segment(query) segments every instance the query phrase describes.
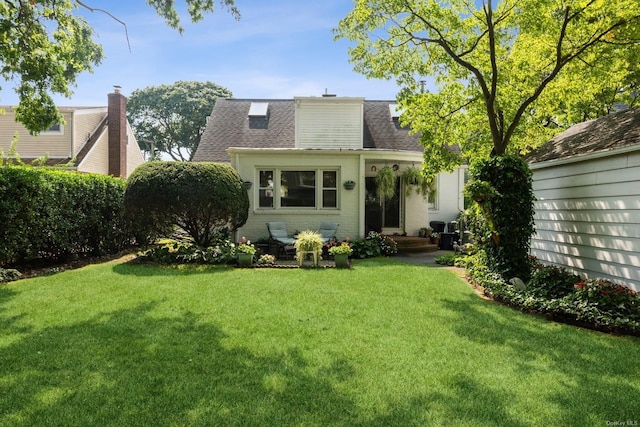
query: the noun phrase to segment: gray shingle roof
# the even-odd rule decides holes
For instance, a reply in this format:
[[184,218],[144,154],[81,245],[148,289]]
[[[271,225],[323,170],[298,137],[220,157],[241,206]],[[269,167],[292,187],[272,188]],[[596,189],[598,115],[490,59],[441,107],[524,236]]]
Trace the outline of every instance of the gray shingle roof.
[[640,146],[640,107],[611,114],[607,116],[577,124],[573,126],[532,152],[526,159],[531,163],[537,163],[550,160],[563,159],[622,148],[634,145]]
[[[231,162],[226,150],[230,147],[255,148],[295,148],[295,100],[249,99],[219,99],[216,103],[193,159],[195,161]],[[364,136],[363,147],[368,148],[422,152],[418,135],[409,135],[408,130],[400,127],[397,121],[391,119],[388,105],[395,101],[368,101],[364,100]],[[251,102],[269,102],[269,115],[265,118],[254,117],[249,118],[248,113]]]

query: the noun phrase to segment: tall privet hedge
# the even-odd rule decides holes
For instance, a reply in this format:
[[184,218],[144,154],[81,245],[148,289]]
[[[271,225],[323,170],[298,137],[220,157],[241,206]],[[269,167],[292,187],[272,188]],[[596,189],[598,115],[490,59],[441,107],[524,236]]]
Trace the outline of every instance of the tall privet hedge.
[[59,260],[72,256],[99,255],[118,252],[131,242],[131,228],[125,223],[123,201],[125,182],[119,178],[51,169],[20,166],[0,167],[0,265],[39,258]]
[[137,167],[128,179],[125,195],[125,204],[127,213],[136,225],[136,234],[149,236],[160,235],[173,226],[179,227],[191,236],[196,244],[203,247],[210,246],[216,239],[219,233],[234,230],[245,224],[248,217],[249,202],[247,191],[239,174],[230,165],[214,163],[167,162],[149,162]]
[[532,174],[527,164],[521,157],[514,155],[502,155],[479,162],[472,167],[470,173],[471,179],[465,188],[465,194],[475,201],[471,209],[470,228],[479,246],[487,255],[488,267],[493,271],[500,274],[506,281],[517,276],[526,282],[530,276],[531,264],[529,260],[530,239],[534,232],[534,204],[535,198],[532,187]]

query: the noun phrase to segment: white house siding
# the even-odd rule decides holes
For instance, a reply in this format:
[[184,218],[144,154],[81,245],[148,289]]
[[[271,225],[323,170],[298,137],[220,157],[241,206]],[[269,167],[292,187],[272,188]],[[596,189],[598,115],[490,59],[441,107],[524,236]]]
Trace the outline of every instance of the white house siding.
[[564,267],[590,278],[603,277],[640,291],[640,149],[635,151],[620,152],[604,157],[587,156],[584,161],[544,162],[532,165],[534,183],[533,188],[537,198],[535,220],[537,233],[533,236],[531,244],[532,254],[545,263]]
[[295,121],[296,137],[296,148],[347,149],[361,149],[363,138],[363,98],[328,98],[296,98]]
[[429,210],[429,221],[442,221],[446,223],[456,220],[459,214],[464,208],[464,199],[462,191],[465,184],[465,176],[466,166],[458,169],[451,173],[442,173],[438,176],[437,189],[437,193],[434,208]]
[[[360,200],[364,199],[364,180],[359,177],[360,156],[356,153],[343,153],[337,156],[335,151],[326,153],[316,150],[280,150],[276,156],[272,149],[268,156],[265,151],[255,150],[238,150],[230,149],[231,164],[239,173],[243,180],[252,182],[252,188],[248,190],[250,204],[249,217],[245,226],[238,230],[238,235],[253,239],[269,236],[265,223],[272,221],[282,221],[286,223],[289,232],[308,229],[317,230],[321,222],[330,221],[339,223],[337,238],[342,239],[347,237],[354,238],[359,236]],[[270,209],[257,207],[259,184],[258,170],[267,169],[282,169],[299,170],[320,169],[338,169],[338,209],[290,208]],[[350,179],[357,183],[356,188],[352,190],[346,190],[342,184]],[[239,157],[238,152],[243,152]]]

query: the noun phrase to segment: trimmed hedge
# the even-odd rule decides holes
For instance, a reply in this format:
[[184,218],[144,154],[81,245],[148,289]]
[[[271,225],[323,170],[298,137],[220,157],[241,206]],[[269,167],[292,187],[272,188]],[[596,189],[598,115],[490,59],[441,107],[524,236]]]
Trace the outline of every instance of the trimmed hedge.
[[127,213],[135,223],[136,234],[142,241],[145,236],[149,241],[158,236],[167,235],[173,226],[177,226],[193,238],[196,245],[205,248],[212,245],[221,233],[232,231],[244,225],[248,217],[249,203],[247,191],[239,174],[229,165],[216,163],[160,162],[148,162],[136,168],[128,180],[124,199]]
[[23,166],[0,167],[0,265],[4,265],[36,259],[65,260],[71,257],[92,256],[118,252],[131,243],[131,231],[124,218],[123,199],[125,183],[122,179],[101,175]]

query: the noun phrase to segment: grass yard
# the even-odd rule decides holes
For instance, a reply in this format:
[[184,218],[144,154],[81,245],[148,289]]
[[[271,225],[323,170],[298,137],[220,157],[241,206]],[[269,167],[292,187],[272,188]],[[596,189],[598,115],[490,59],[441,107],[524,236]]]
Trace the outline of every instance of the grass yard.
[[356,261],[353,270],[239,269],[203,267],[169,268],[112,262],[0,286],[0,426],[286,426],[290,425],[397,426],[451,425],[456,426],[606,426],[608,422],[640,422],[640,339],[612,336],[545,321],[481,299],[461,279],[448,269],[409,265],[393,260]]

